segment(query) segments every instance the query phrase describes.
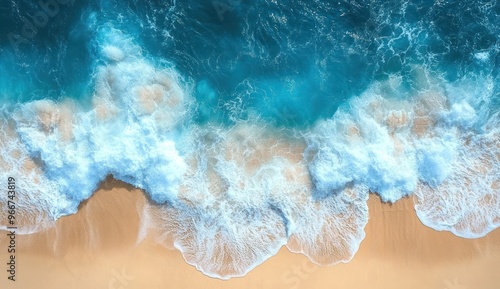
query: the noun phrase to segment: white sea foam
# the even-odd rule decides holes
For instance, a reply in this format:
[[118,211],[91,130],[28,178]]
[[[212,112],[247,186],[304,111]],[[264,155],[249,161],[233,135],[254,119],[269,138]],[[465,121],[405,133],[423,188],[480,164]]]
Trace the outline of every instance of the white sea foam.
[[[488,109],[493,93],[492,79],[448,83],[416,67],[412,80],[418,88],[411,90],[404,89],[401,77],[392,76],[386,81],[375,83],[331,117],[306,130],[278,129],[254,117],[230,127],[213,124],[199,125],[191,123],[191,98],[180,77],[173,69],[155,67],[155,63],[144,58],[140,48],[118,31],[107,29],[99,45],[105,65],[97,67],[94,77],[95,88],[89,109],[68,100],[59,102],[41,100],[19,105],[11,118],[1,122],[2,181],[14,174],[18,180],[20,213],[27,218],[23,233],[31,233],[51,225],[58,217],[76,212],[80,203],[91,196],[101,181],[109,174],[144,190],[156,204],[147,205],[138,240],[142,240],[152,231],[157,231],[158,242],[181,251],[185,260],[207,275],[225,279],[244,274],[276,253],[285,243],[291,251],[303,253],[316,263],[330,265],[351,260],[363,239],[368,216],[367,200],[369,191],[378,193],[384,201],[394,202],[415,192],[417,214],[424,224],[439,230],[448,230],[462,237],[480,237],[500,225],[500,170],[499,119]],[[6,196],[2,195],[0,201],[5,204]]]
[[349,187],[337,192],[333,195],[321,200],[315,200],[309,197],[306,203],[301,205],[296,227],[288,242],[287,247],[293,252],[297,252],[302,253],[309,257],[314,263],[321,265],[333,265],[342,262],[346,263],[352,259],[365,235],[364,229],[368,221],[368,207],[367,202],[369,194],[367,188],[362,186]]
[[[310,132],[306,134],[308,156],[311,160],[309,169],[319,195],[329,195],[351,183],[365,185],[372,191],[379,193],[383,200],[393,202],[408,194],[415,192],[417,214],[424,224],[439,230],[448,230],[459,236],[471,238],[481,237],[499,226],[499,202],[500,196],[498,167],[500,163],[498,122],[498,114],[490,114],[489,104],[494,94],[492,79],[477,79],[476,83],[466,80],[451,84],[435,79],[424,81],[412,99],[404,101],[397,100],[390,95],[399,90],[396,85],[377,83],[359,97],[350,101],[349,110],[339,110],[332,119],[322,121]],[[430,79],[421,75],[416,79]]]
[[0,229],[4,230],[13,225],[18,227],[17,233],[22,234],[30,234],[52,226],[54,221],[50,215],[59,211],[60,207],[71,201],[56,192],[57,184],[46,178],[43,172],[30,157],[25,147],[16,135],[12,123],[3,120],[0,124],[0,178],[2,187],[7,188],[8,177],[13,177],[15,180],[15,195],[13,199],[8,197],[7,192],[0,195],[0,202],[5,209],[9,200],[15,203],[16,211],[15,215],[16,219],[14,224],[8,223],[7,210],[0,211]]
[[[95,80],[96,86],[92,110],[84,109],[70,102],[57,103],[47,100],[35,101],[21,105],[14,113],[15,128],[18,137],[28,156],[37,163],[44,176],[54,184],[56,192],[68,201],[54,204],[50,207],[50,217],[55,218],[76,212],[80,202],[90,197],[97,188],[98,183],[109,174],[146,190],[154,201],[162,203],[176,198],[180,179],[183,174],[185,165],[178,153],[173,140],[175,130],[181,122],[188,106],[183,91],[178,84],[178,77],[173,71],[156,69],[138,55],[127,55],[122,62],[117,58],[107,65],[99,68]],[[113,46],[112,52],[116,54],[125,53],[118,48]]]
[[190,154],[186,156],[189,168],[180,189],[179,199],[171,206],[160,208],[153,206],[150,211],[156,211],[156,219],[148,215],[149,225],[161,232],[159,241],[167,246],[179,249],[188,263],[209,276],[225,279],[236,276],[241,276],[276,253],[286,242],[292,251],[303,253],[319,264],[333,264],[350,260],[364,237],[363,229],[368,219],[366,202],[369,190],[360,187],[341,190],[333,196],[318,200],[312,195],[312,185],[301,153],[305,144],[301,139],[294,137],[292,133],[267,127],[261,123],[241,123],[230,129],[212,126],[195,127],[183,142]]
[[481,237],[500,226],[500,134],[498,128],[499,120],[497,115],[490,120],[488,132],[480,135],[468,132],[457,132],[453,145],[446,148],[446,158],[438,157],[437,161],[446,164],[445,173],[439,172],[435,173],[444,175],[438,181],[425,184],[420,184],[415,192],[416,210],[418,216],[424,224],[437,230],[448,230],[459,236],[467,238],[476,238]]
[[182,184],[178,201],[172,209],[177,211],[173,222],[166,220],[165,224],[176,224],[175,228],[171,228],[169,233],[174,235],[174,246],[182,252],[187,261],[206,274],[224,279],[235,276],[241,276],[276,253],[281,246],[285,244],[290,230],[285,214],[298,214],[297,200],[307,194],[309,185],[306,169],[301,160],[300,153],[304,145],[286,141],[285,137],[278,132],[256,125],[241,124],[229,130],[210,126],[193,129],[184,144],[190,148],[190,153],[187,157],[190,167]]
[[475,82],[465,81],[447,85],[448,105],[443,109],[438,106],[439,115],[431,134],[426,137],[416,140],[417,154],[420,178],[422,182],[415,191],[416,211],[421,221],[428,226],[438,230],[448,230],[459,236],[469,238],[475,238],[483,236],[492,230],[500,226],[500,209],[498,200],[500,196],[499,177],[500,149],[499,115],[489,111],[489,103],[494,95],[492,80],[487,78]]
[[488,51],[482,51],[474,54],[474,57],[478,60],[485,62],[489,61],[490,57],[490,52]]
[[309,145],[308,150],[312,160],[309,168],[318,192],[322,194],[329,194],[336,190],[341,190],[350,183],[365,184],[372,192],[378,192],[384,201],[389,201],[393,202],[410,193],[416,188],[417,179],[414,149],[411,144],[410,134],[412,113],[411,104],[404,101],[389,100],[382,97],[380,87],[376,86],[370,89],[360,97],[351,101],[349,111],[338,111],[333,118],[319,123],[306,137]]
[[118,62],[124,60],[122,59],[126,56],[125,55],[122,50],[117,47],[113,46],[109,45],[111,46],[107,46],[103,47],[103,53],[106,57],[107,59]]

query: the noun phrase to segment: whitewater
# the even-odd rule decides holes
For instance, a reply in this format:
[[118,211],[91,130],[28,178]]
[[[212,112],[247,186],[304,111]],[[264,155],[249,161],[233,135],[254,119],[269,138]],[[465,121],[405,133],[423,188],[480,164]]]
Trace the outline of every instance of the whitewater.
[[[9,177],[16,177],[20,234],[31,234],[52,227],[58,218],[76,213],[81,203],[91,197],[108,175],[142,189],[151,201],[144,210],[138,242],[150,231],[160,232],[158,242],[181,251],[186,261],[208,276],[225,279],[242,276],[286,246],[293,252],[302,253],[319,266],[351,261],[365,236],[369,193],[378,194],[385,203],[409,197],[414,199],[416,213],[423,224],[439,231],[445,230],[464,238],[480,238],[500,226],[500,176],[499,5],[494,1],[473,1],[469,3],[354,1],[290,1],[231,2],[224,10],[205,1],[167,1],[163,4],[108,1],[85,1],[60,5],[57,11],[28,43],[16,46],[3,37],[0,53],[0,133],[0,182],[4,185]],[[9,21],[12,35],[22,35],[23,19],[43,8],[13,1],[2,19],[2,25]],[[7,194],[0,194],[0,204],[7,204]],[[6,220],[3,210],[0,219]]]

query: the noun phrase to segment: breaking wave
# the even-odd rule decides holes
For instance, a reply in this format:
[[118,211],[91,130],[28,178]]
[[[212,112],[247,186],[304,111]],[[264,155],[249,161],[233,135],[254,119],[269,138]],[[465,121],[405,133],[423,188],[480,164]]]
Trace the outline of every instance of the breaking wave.
[[[86,78],[74,76],[62,94],[54,98],[48,90],[40,89],[25,97],[26,91],[37,85],[29,82],[24,89],[8,81],[0,89],[5,98],[1,112],[0,177],[2,184],[10,175],[17,179],[20,233],[29,234],[51,227],[59,217],[76,213],[81,202],[89,198],[108,174],[142,189],[152,201],[144,210],[140,238],[154,230],[158,242],[181,251],[186,261],[207,275],[225,279],[243,275],[275,254],[285,244],[291,251],[305,254],[316,264],[327,265],[350,261],[365,236],[364,228],[368,221],[367,201],[370,193],[378,193],[383,201],[396,202],[405,196],[413,196],[417,215],[424,224],[437,230],[447,230],[467,239],[481,237],[500,226],[500,116],[498,109],[498,44],[486,43],[490,34],[484,31],[484,47],[471,54],[465,64],[452,73],[448,65],[449,49],[456,39],[443,36],[438,28],[427,31],[423,23],[411,18],[398,22],[398,16],[382,14],[383,4],[370,9],[355,1],[343,3],[343,14],[324,20],[333,10],[329,3],[292,1],[297,11],[263,1],[276,13],[239,27],[243,36],[238,38],[214,23],[220,20],[217,13],[196,2],[166,5],[150,13],[132,5],[131,19],[139,19],[143,26],[125,27],[122,21],[111,20],[113,4],[92,2],[111,14],[98,14],[91,8],[79,12],[84,16],[78,29],[92,32],[89,37],[88,60],[82,69],[91,73]],[[198,33],[202,22],[190,23],[193,40],[206,41],[204,48],[214,54],[217,39],[227,44],[227,53],[236,59],[207,55],[202,47],[168,48],[181,40],[191,43],[175,30],[177,21],[195,12],[204,12],[196,19],[212,23],[204,33]],[[305,34],[293,35],[298,23],[289,23],[295,16],[287,13],[304,15],[306,26],[339,41],[341,48],[307,46],[324,41]],[[227,12],[226,20],[236,24],[243,15],[250,15],[259,9],[242,3]],[[10,79],[6,72],[15,52],[5,49],[0,76]],[[427,8],[441,21],[440,7],[414,7],[408,4],[398,8],[405,12]],[[170,51],[171,58],[155,55],[155,44]],[[160,14],[171,20],[170,26],[154,17]],[[378,36],[371,40],[366,29],[376,29]],[[35,63],[28,69],[45,69],[45,64]],[[242,57],[232,45],[239,46],[247,55]],[[164,36],[165,43],[156,43],[158,33]],[[485,18],[484,27],[491,28],[494,23]],[[297,44],[300,38],[309,40],[304,47]],[[134,36],[141,29],[150,36]],[[7,195],[0,195],[0,203],[7,203]],[[310,50],[327,56],[304,54]],[[78,84],[84,88],[75,90],[67,88]],[[30,53],[23,50],[18,62]],[[273,31],[271,23],[280,25],[278,31]],[[330,21],[338,30],[328,30]],[[347,59],[343,66],[336,65],[342,59]],[[356,17],[352,22],[343,16]]]

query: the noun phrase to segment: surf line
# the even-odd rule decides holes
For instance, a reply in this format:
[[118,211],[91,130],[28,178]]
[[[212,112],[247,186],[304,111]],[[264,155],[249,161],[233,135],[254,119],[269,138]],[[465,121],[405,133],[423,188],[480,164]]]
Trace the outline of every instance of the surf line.
[[8,244],[7,251],[10,255],[7,264],[8,279],[12,281],[16,281],[16,232],[17,228],[16,223],[16,205],[15,201],[16,195],[16,180],[12,177],[8,177],[7,188],[8,195],[7,198],[7,221],[8,225],[7,228],[8,232],[7,235]]

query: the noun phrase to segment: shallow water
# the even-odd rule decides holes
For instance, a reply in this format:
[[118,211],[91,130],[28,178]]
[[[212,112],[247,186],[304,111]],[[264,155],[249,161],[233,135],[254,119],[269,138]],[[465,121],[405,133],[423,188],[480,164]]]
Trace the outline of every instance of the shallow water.
[[350,1],[227,2],[187,1],[142,2],[130,1],[84,1],[69,3],[47,1],[47,7],[19,0],[0,4],[0,69],[1,123],[0,162],[2,183],[9,175],[17,178],[20,213],[25,217],[20,233],[31,233],[51,226],[56,218],[76,212],[80,203],[89,198],[108,174],[143,189],[154,203],[155,222],[145,212],[142,232],[152,229],[163,233],[158,241],[180,250],[187,261],[209,276],[227,278],[243,275],[274,254],[285,244],[293,251],[304,253],[315,263],[328,265],[350,261],[364,237],[363,229],[368,221],[367,195],[376,191],[384,201],[395,202],[406,196],[414,196],[416,213],[425,225],[471,239],[483,236],[500,225],[500,118],[498,17],[500,5],[493,1],[442,2]]

